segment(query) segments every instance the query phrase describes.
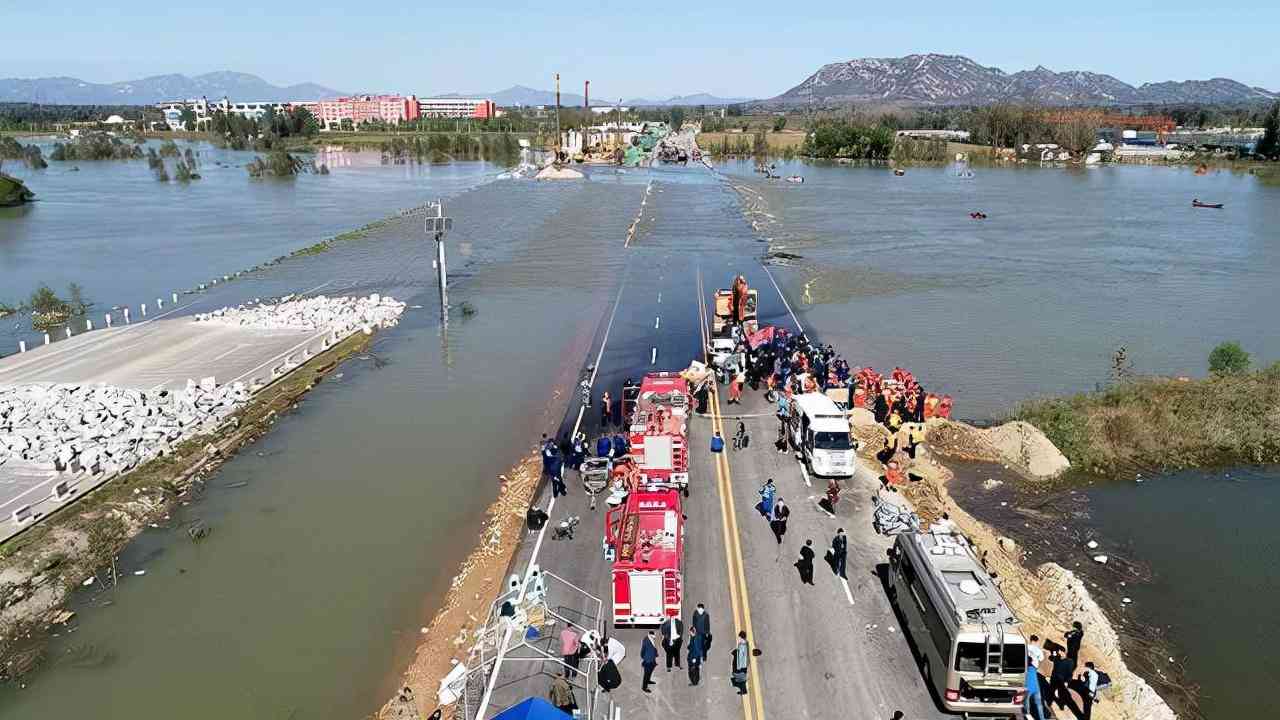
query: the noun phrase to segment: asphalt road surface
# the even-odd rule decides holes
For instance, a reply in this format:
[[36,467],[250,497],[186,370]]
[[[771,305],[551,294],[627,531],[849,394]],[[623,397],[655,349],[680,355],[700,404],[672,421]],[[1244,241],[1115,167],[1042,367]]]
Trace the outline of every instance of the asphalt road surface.
[[[602,613],[606,630],[626,645],[622,687],[602,697],[594,717],[690,717],[714,720],[782,718],[888,718],[899,709],[910,719],[944,717],[926,686],[876,571],[885,561],[889,541],[871,530],[871,499],[879,485],[875,473],[865,467],[846,482],[835,516],[818,507],[826,481],[807,477],[793,456],[775,452],[777,421],[761,393],[745,392],[743,405],[725,406],[723,388],[706,415],[690,420],[690,496],[685,500],[684,615],[686,627],[697,603],[704,603],[712,616],[713,642],[698,686],[691,687],[683,670],[666,673],[661,658],[652,694],[641,694],[640,644],[645,630],[611,628],[610,567],[602,552],[604,504],[592,511],[581,487],[568,472],[569,496],[552,500],[547,486],[535,502],[551,514],[550,526],[571,515],[582,518],[573,540],[554,540],[550,531],[529,534],[512,565],[518,573],[529,567],[536,550],[538,566],[587,593],[583,594],[551,579],[547,598],[556,613],[590,627]],[[664,183],[660,178],[652,218],[643,222],[625,276],[620,278],[616,313],[607,317],[596,340],[599,351],[593,399],[606,390],[619,399],[623,381],[656,370],[680,370],[702,355],[699,298],[710,306],[712,293],[742,273],[759,293],[759,321],[796,330],[798,325],[751,246],[741,242],[710,242],[700,229],[726,220],[689,214],[680,194],[720,190],[715,184]],[[503,662],[485,718],[531,695],[545,697],[559,665],[525,659]],[[788,532],[781,546],[755,508],[758,487],[771,477],[792,509]],[[748,694],[740,697],[730,683],[730,652],[740,629],[763,654],[753,659]],[[848,582],[837,577],[821,558],[839,526],[849,535]],[[741,417],[752,439],[749,449],[712,456],[708,445],[715,428],[731,437]],[[575,402],[560,433],[580,427],[592,441],[601,433],[598,403],[580,414]],[[813,539],[817,555],[814,586],[803,585],[793,564],[805,539]],[[556,656],[559,642],[547,637],[534,643]],[[856,365],[856,348],[839,348]],[[578,703],[586,708],[585,688],[577,687]],[[534,657],[527,648],[513,655]],[[602,601],[599,611],[589,595]]]

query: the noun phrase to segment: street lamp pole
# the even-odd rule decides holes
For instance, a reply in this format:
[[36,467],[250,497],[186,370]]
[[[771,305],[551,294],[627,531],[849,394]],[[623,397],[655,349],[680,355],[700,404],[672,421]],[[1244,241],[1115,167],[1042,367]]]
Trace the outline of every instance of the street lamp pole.
[[442,320],[447,323],[448,306],[447,289],[447,277],[446,256],[444,239],[447,232],[452,229],[452,218],[444,215],[443,200],[438,200],[428,204],[424,225],[426,233],[434,239],[436,244],[436,259],[434,263],[437,272]]

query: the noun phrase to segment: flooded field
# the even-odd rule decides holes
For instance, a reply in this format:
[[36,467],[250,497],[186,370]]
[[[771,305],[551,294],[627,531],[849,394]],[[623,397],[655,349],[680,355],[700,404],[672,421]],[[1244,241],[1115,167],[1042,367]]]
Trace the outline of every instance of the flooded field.
[[[1124,167],[1089,170],[992,169],[964,181],[945,169],[914,169],[899,179],[884,170],[800,165],[779,170],[806,176],[804,185],[770,184],[743,163],[720,168],[739,191],[726,192],[715,175],[697,170],[594,171],[587,181],[562,184],[486,181],[497,169],[478,164],[381,167],[376,160],[285,185],[249,181],[242,168],[218,168],[192,187],[156,187],[144,164],[83,164],[75,179],[50,175],[32,185],[45,202],[0,221],[0,288],[20,299],[36,282],[80,283],[97,302],[135,302],[250,266],[443,194],[456,224],[449,241],[452,303],[475,307],[440,332],[430,247],[414,220],[397,221],[319,255],[295,258],[189,298],[197,310],[292,291],[387,293],[411,303],[401,325],[311,394],[272,434],[220,470],[203,499],[141,537],[120,560],[127,575],[117,590],[81,594],[77,629],[54,640],[49,665],[23,688],[0,687],[0,714],[7,718],[101,716],[275,719],[363,717],[381,705],[474,537],[502,474],[535,443],[555,399],[554,385],[566,366],[576,371],[627,266],[624,238],[651,180],[654,187],[635,239],[637,255],[672,264],[725,249],[707,274],[727,274],[771,250],[793,254],[774,271],[799,315],[857,365],[910,367],[930,388],[953,394],[961,417],[994,417],[1029,395],[1085,390],[1106,379],[1113,350],[1123,344],[1140,372],[1201,373],[1209,347],[1236,338],[1260,360],[1280,358],[1280,339],[1270,319],[1280,255],[1272,230],[1280,219],[1280,191],[1228,173],[1199,178],[1176,169]],[[1130,541],[1165,593],[1134,598],[1168,624],[1212,631],[1216,624],[1182,615],[1206,599],[1177,576],[1230,551],[1241,560],[1212,566],[1219,586],[1255,576],[1264,554],[1243,552],[1226,533],[1200,534],[1202,553],[1146,547],[1166,532],[1143,521]],[[1196,632],[1176,633],[1184,653],[1220,666],[1191,668],[1211,698],[1235,692],[1227,675],[1258,658],[1269,623],[1233,650],[1216,654]],[[1117,528],[1145,502],[1119,493],[1094,497],[1092,516]],[[1192,531],[1194,495],[1170,496],[1169,525]],[[1266,624],[1249,598],[1227,592],[1228,616]],[[215,528],[208,541],[193,545],[176,525],[195,515]],[[1217,214],[1188,208],[1192,195],[1228,204]],[[1211,505],[1230,524],[1238,499]],[[95,171],[120,186],[85,183]],[[742,230],[742,212],[758,226],[754,237]]]
[[[1190,169],[1118,165],[1080,170],[1029,168],[978,169],[973,179],[957,177],[954,168],[918,167],[897,178],[886,168],[780,163],[777,174],[805,176],[803,185],[766,180],[747,162],[734,162],[722,169],[744,192],[744,204],[772,251],[797,255],[779,275],[797,310],[838,346],[850,349],[850,362],[883,369],[903,364],[932,386],[955,396],[958,416],[976,418],[999,416],[1025,397],[1090,390],[1108,378],[1114,351],[1124,346],[1138,373],[1203,375],[1209,350],[1223,340],[1239,340],[1257,359],[1280,360],[1280,335],[1270,318],[1276,298],[1273,279],[1280,271],[1280,246],[1273,240],[1280,221],[1280,187],[1223,171],[1197,177]],[[1189,202],[1196,197],[1226,203],[1221,211],[1194,210]],[[970,219],[973,211],[986,212],[987,220]]]

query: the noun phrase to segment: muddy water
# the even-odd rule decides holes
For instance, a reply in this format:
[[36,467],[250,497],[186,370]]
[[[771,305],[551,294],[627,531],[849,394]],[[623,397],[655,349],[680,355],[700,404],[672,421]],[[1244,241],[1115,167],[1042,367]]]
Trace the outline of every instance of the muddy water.
[[[68,283],[80,283],[99,318],[114,305],[138,305],[252,266],[439,197],[449,197],[494,178],[503,168],[480,162],[463,162],[440,165],[382,165],[378,152],[319,152],[310,157],[331,167],[330,175],[303,175],[290,179],[250,179],[243,166],[255,153],[218,149],[204,142],[180,142],[180,147],[197,153],[201,179],[188,184],[156,182],[145,161],[50,162],[48,169],[32,171],[17,163],[5,163],[6,171],[23,178],[38,196],[38,202],[19,208],[0,208],[0,303],[18,304],[43,282],[64,296]],[[0,323],[0,354],[12,353],[19,340],[40,341],[26,321],[16,328],[12,320]]]
[[[1238,340],[1260,360],[1280,360],[1280,336],[1272,319],[1280,261],[1275,228],[1280,226],[1280,187],[1223,171],[1198,177],[1189,170],[1125,165],[1076,171],[1034,168],[977,169],[974,179],[957,178],[953,168],[911,168],[900,178],[886,169],[780,163],[778,173],[804,175],[803,185],[764,180],[748,163],[729,163],[722,170],[748,190],[746,207],[773,249],[803,256],[776,273],[797,310],[830,341],[850,350],[849,362],[883,368],[906,365],[927,383],[955,396],[960,417],[986,418],[1001,414],[1026,397],[1088,390],[1108,378],[1114,349],[1124,345],[1137,373],[1204,374],[1208,351],[1221,340]],[[1194,197],[1226,203],[1221,212],[1190,208]],[[969,211],[985,211],[987,220],[970,220]]]
[[[1280,640],[1280,625],[1274,618],[1274,599],[1280,591],[1280,564],[1275,561],[1274,517],[1280,510],[1280,467],[1253,467],[1189,471],[1135,481],[1043,487],[1023,482],[1001,468],[957,463],[952,495],[978,518],[1002,529],[1031,553],[1031,562],[1055,561],[1083,576],[1125,640],[1131,666],[1154,681],[1161,694],[1174,704],[1193,699],[1204,718],[1267,717],[1275,706],[1268,697],[1244,689],[1272,686],[1280,681],[1280,674],[1271,663],[1255,662]],[[1108,557],[1105,566],[1091,559],[1100,553]]]
[[[120,558],[124,577],[117,590],[79,595],[76,631],[54,639],[50,665],[23,688],[0,687],[0,716],[7,718],[89,717],[288,718],[354,718],[373,712],[386,698],[461,559],[470,550],[501,473],[528,450],[552,400],[550,384],[565,362],[577,369],[600,318],[622,265],[622,239],[644,191],[644,178],[602,174],[592,181],[561,185],[499,182],[461,193],[449,205],[456,224],[449,240],[454,306],[468,301],[477,312],[468,318],[456,312],[445,336],[440,330],[428,247],[414,222],[396,224],[322,255],[298,258],[193,299],[211,305],[327,284],[323,291],[388,292],[421,306],[378,340],[374,354],[345,363],[340,375],[316,388],[271,434],[223,467],[211,480],[205,497],[174,515],[171,528],[150,529]],[[188,542],[180,524],[197,517],[215,529],[199,546]]]

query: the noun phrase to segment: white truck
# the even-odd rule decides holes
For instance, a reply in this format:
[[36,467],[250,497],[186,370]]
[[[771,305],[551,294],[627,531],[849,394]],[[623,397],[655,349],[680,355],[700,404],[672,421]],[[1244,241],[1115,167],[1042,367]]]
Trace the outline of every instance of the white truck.
[[787,413],[788,434],[792,445],[812,475],[830,477],[852,477],[856,468],[855,452],[857,448],[850,435],[850,425],[846,413],[827,395],[815,392],[794,396]]

